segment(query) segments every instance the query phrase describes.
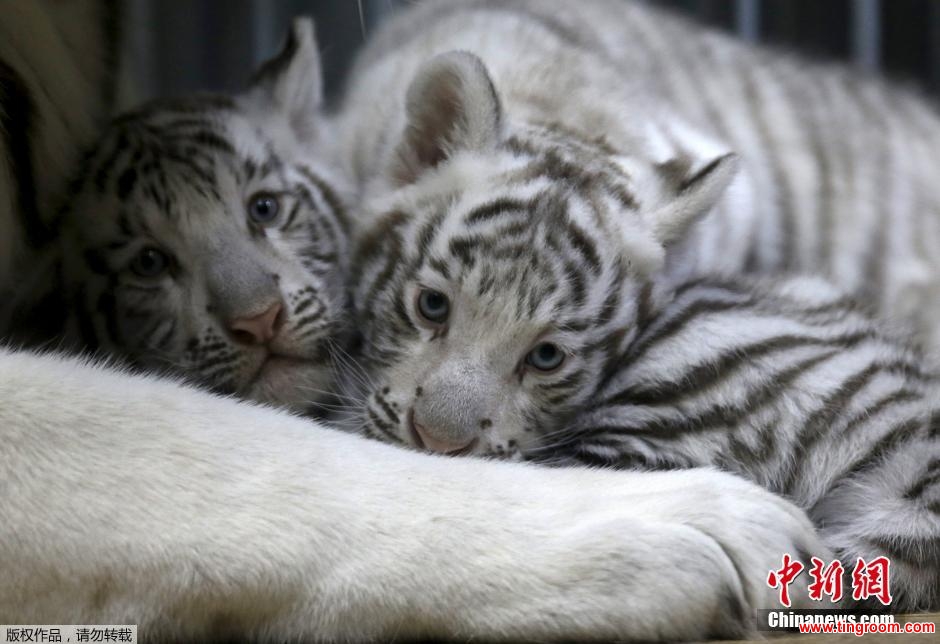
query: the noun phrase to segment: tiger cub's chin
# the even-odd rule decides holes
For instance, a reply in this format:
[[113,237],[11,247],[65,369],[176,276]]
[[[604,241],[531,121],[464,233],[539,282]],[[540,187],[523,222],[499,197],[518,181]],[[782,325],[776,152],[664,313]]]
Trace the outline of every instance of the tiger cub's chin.
[[250,380],[241,391],[235,392],[240,396],[260,403],[287,408],[300,413],[321,415],[324,403],[330,399],[329,389],[333,386],[334,372],[330,362],[275,356],[267,359],[255,377]]

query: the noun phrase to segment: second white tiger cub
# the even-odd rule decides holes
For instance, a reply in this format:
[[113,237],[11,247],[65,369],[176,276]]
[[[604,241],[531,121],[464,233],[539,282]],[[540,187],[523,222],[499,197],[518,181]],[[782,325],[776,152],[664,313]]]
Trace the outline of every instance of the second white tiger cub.
[[[350,96],[347,134],[354,167],[366,183],[374,229],[361,242],[354,299],[364,330],[363,356],[373,382],[364,411],[367,432],[379,438],[452,454],[527,455],[533,448],[577,444],[576,454],[611,464],[691,465],[716,462],[792,497],[809,510],[843,558],[888,554],[896,559],[896,608],[934,608],[940,600],[940,519],[936,512],[937,435],[930,407],[932,379],[919,373],[919,359],[826,287],[810,282],[804,303],[746,284],[723,294],[721,284],[702,290],[687,282],[680,290],[695,300],[688,310],[671,308],[673,283],[662,278],[672,268],[710,262],[692,224],[720,202],[729,216],[776,212],[747,199],[736,208],[730,201],[760,185],[747,178],[731,183],[738,162],[723,146],[697,134],[671,113],[648,111],[647,98],[603,53],[571,42],[574,17],[560,23],[539,12],[540,3],[510,3],[508,9],[470,2],[430,4],[391,26],[371,47]],[[759,312],[716,320],[728,338],[691,333],[666,346],[700,310],[752,302]],[[665,324],[665,350],[637,376],[631,356],[649,341],[649,324]],[[648,385],[640,402],[604,388],[631,376]],[[737,366],[742,379],[686,390],[688,383],[703,383],[712,372]],[[756,236],[738,239],[761,260],[775,246]],[[766,446],[767,426],[786,434],[788,440]],[[904,289],[899,282],[882,285],[886,302]],[[753,468],[751,453],[764,449],[766,461]],[[436,55],[444,47],[467,47],[481,57],[460,50]],[[581,416],[600,402],[605,406],[596,417]],[[735,258],[736,242],[715,263]],[[827,432],[847,429],[837,440]],[[732,453],[713,453],[723,443]],[[767,343],[756,352],[748,343]]]

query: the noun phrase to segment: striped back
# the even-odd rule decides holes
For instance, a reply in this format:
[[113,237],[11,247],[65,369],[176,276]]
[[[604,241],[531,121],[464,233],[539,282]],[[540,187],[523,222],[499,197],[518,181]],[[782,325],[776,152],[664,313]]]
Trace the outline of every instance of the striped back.
[[687,467],[709,462],[736,471],[811,508],[829,483],[838,479],[843,469],[856,469],[852,462],[870,460],[884,437],[901,442],[930,428],[938,379],[925,369],[923,357],[899,336],[875,320],[869,310],[827,283],[815,278],[752,281],[705,278],[681,284],[668,304],[642,324],[632,345],[598,387],[589,409],[557,435],[566,434],[583,458],[601,462],[611,455],[617,463],[657,467]]
[[542,445],[527,456],[554,463],[586,463],[608,467],[651,469],[715,466],[738,474],[788,498],[806,510],[849,571],[859,556],[867,560],[883,555],[891,558],[895,610],[935,610],[940,604],[940,381],[924,367],[925,358],[842,291],[816,278],[754,281],[707,278],[687,282],[677,288],[674,299],[644,322],[617,366],[602,379],[594,397],[575,418],[551,428],[540,426]]

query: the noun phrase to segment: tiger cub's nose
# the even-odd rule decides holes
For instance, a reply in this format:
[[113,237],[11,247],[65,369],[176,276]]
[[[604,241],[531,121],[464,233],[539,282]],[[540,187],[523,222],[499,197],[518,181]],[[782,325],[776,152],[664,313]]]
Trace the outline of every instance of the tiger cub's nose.
[[430,451],[445,454],[457,455],[470,451],[476,444],[477,438],[472,436],[456,441],[443,439],[416,421],[412,414],[411,423],[412,438],[418,447],[422,447]]
[[233,338],[238,342],[244,344],[265,344],[275,337],[283,323],[283,305],[281,301],[277,301],[260,314],[236,318],[229,322],[228,327]]

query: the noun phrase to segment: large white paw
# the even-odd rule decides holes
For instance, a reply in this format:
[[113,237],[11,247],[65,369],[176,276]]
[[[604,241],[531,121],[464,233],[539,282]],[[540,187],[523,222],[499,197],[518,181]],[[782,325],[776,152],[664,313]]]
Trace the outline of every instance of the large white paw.
[[[768,572],[780,567],[784,553],[808,563],[809,556],[831,559],[805,514],[789,502],[737,477],[711,470],[660,473],[586,472],[576,499],[559,492],[552,540],[533,539],[528,555],[539,566],[542,584],[522,598],[507,603],[506,611],[489,614],[498,631],[489,635],[548,638],[622,639],[652,641],[739,637],[754,633],[758,608],[779,608],[778,591],[766,585]],[[808,600],[806,571],[791,588],[792,607],[825,607]],[[540,615],[540,628],[524,619],[521,614]],[[509,623],[525,628],[504,630]]]
[[747,612],[752,613],[757,609],[782,608],[779,589],[768,585],[768,572],[782,568],[784,554],[801,562],[805,568],[790,587],[791,608],[829,608],[832,604],[810,600],[808,593],[810,558],[814,556],[827,562],[834,558],[803,511],[785,499],[735,476],[706,470],[668,473],[683,476],[685,481],[672,481],[674,488],[667,498],[653,503],[653,508],[682,524],[692,527],[713,539],[723,550],[734,567],[743,588]]

